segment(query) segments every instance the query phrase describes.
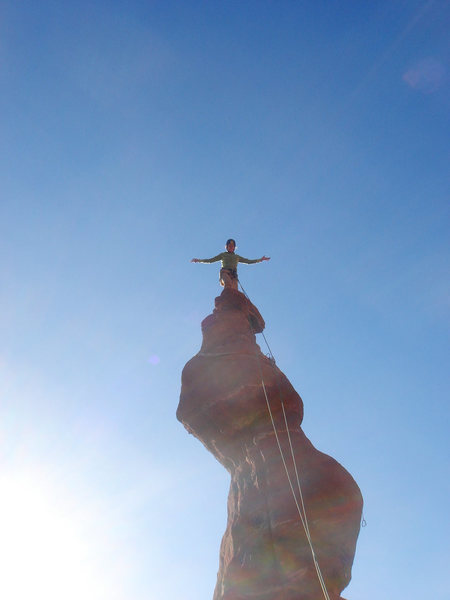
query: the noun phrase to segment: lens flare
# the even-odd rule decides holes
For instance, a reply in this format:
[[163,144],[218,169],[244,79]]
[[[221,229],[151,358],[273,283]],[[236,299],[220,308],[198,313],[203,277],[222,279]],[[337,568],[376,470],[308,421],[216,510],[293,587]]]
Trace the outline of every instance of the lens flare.
[[445,79],[446,73],[443,64],[437,60],[432,58],[428,58],[420,61],[415,65],[406,71],[402,79],[413,89],[426,94],[432,93],[438,90],[441,86]]
[[150,364],[155,366],[159,364],[160,362],[160,358],[158,355],[154,354],[153,354],[149,357],[148,361]]

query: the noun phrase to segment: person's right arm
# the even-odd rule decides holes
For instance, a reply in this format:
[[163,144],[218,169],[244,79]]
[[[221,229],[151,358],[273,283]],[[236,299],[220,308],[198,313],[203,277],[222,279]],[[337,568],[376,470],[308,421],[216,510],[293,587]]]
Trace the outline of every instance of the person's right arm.
[[206,259],[200,259],[194,258],[190,261],[192,262],[197,263],[211,263],[219,261],[222,257],[222,253],[212,258]]

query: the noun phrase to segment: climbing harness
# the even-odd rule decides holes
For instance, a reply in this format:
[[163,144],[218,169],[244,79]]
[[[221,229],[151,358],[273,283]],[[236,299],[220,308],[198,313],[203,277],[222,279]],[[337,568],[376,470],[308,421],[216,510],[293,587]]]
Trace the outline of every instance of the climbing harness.
[[[265,398],[268,411],[276,440],[288,481],[301,522],[303,526],[310,549],[320,586],[325,600],[330,600],[326,586],[314,549],[310,533],[300,480],[290,434],[279,382],[279,377],[277,377],[281,407],[286,428],[286,432],[295,473],[299,499],[297,497],[292,481],[281,444],[273,416],[267,392],[264,381],[260,359],[258,353],[256,353],[261,380],[262,387]],[[261,332],[269,352],[268,358],[275,370],[276,364],[275,359],[265,336],[263,332]],[[239,279],[237,280],[246,298],[251,302]],[[253,326],[249,323],[253,333]]]

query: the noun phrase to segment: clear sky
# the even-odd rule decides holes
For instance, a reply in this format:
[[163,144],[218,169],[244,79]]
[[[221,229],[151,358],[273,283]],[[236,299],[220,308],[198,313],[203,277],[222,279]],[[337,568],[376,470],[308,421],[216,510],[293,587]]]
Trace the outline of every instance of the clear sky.
[[351,583],[343,595],[350,600],[448,600],[448,430],[450,290],[449,275],[450,3],[444,0],[316,1],[58,1],[5,0],[0,3],[0,519],[0,597],[10,600],[210,600],[214,589],[221,536],[225,530],[228,474],[175,419],[182,366],[200,349],[200,325],[220,291],[217,265],[190,264],[191,257],[210,257],[222,251],[226,239],[233,236],[243,257],[271,256],[271,262],[239,267],[242,283],[267,322],[266,335],[279,365],[305,400],[304,431],[318,449],[332,455],[352,473],[364,495],[367,526],[360,533]]

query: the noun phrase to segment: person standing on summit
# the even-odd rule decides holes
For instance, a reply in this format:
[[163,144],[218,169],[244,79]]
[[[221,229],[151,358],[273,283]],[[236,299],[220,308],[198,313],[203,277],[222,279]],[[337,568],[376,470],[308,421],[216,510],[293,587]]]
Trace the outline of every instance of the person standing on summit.
[[225,247],[227,252],[223,252],[212,258],[206,259],[201,259],[193,258],[190,262],[197,263],[212,263],[220,260],[222,263],[222,267],[220,270],[220,284],[224,287],[230,287],[237,290],[238,286],[237,266],[239,262],[247,264],[252,264],[270,260],[270,257],[263,256],[261,259],[248,259],[235,254],[236,244],[235,239],[228,239]]

